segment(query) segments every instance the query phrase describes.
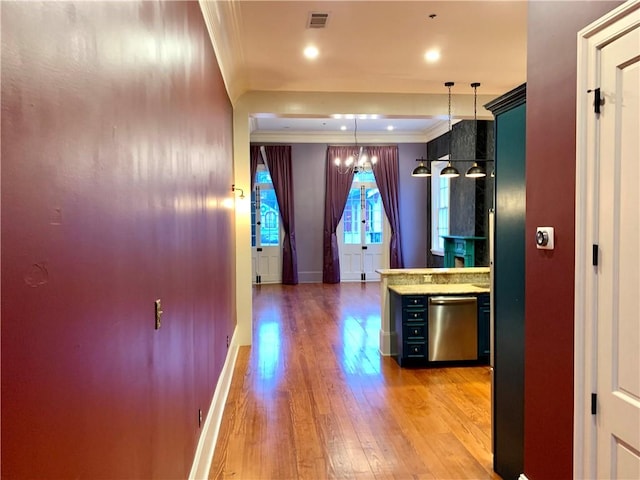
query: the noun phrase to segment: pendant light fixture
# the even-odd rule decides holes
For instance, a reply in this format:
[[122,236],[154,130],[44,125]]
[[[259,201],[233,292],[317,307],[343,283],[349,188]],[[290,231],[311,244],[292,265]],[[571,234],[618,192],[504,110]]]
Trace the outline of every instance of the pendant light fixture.
[[430,164],[431,163],[423,158],[419,158],[421,159],[416,159],[416,161],[420,162],[419,166],[414,169],[411,175],[414,177],[427,177],[431,176],[431,172],[429,167],[424,164],[425,160],[429,166]]
[[[479,178],[486,177],[486,171],[484,167],[478,165],[477,161],[474,161],[473,165],[469,168],[465,174],[466,177],[473,178]],[[481,84],[477,82],[475,82],[470,84],[474,91],[474,141],[477,146],[478,133],[477,122],[477,88]]]
[[443,85],[448,88],[448,119],[449,137],[448,141],[449,147],[449,160],[447,165],[440,173],[440,177],[447,178],[455,178],[460,175],[458,170],[452,165],[451,161],[452,151],[451,147],[452,141],[452,128],[451,105],[451,87],[454,86],[454,82],[447,82]]

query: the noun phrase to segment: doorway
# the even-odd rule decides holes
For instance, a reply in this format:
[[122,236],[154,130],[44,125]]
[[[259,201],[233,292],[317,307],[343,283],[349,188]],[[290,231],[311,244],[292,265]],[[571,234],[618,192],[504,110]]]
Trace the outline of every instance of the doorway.
[[373,173],[361,171],[355,174],[342,217],[336,231],[340,256],[340,278],[342,282],[365,281],[380,281],[380,276],[375,270],[388,267],[389,261],[388,257],[390,229],[381,198]]
[[253,284],[270,283],[280,283],[282,276],[281,244],[283,235],[279,208],[271,177],[268,170],[264,164],[260,164],[257,169],[255,186],[251,196],[251,231],[252,253],[251,257],[252,277]]

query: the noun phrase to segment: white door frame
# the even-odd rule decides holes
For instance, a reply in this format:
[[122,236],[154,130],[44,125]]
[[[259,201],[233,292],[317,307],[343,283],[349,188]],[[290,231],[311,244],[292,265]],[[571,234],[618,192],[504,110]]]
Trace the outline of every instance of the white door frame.
[[[640,8],[640,0],[629,0],[578,32],[577,68],[576,163],[575,252],[574,355],[574,438],[573,473],[575,479],[596,478],[596,454],[597,450],[596,425],[596,416],[591,414],[590,394],[596,392],[597,378],[597,342],[595,317],[593,313],[597,307],[596,299],[586,295],[596,287],[597,277],[591,273],[592,244],[597,244],[597,218],[589,218],[589,204],[593,202],[598,182],[593,133],[597,127],[593,106],[594,94],[587,91],[599,86],[597,82],[598,60],[592,55],[593,49],[599,49],[617,38],[621,32],[627,31],[635,24],[629,15]],[[615,23],[615,27],[608,29]]]

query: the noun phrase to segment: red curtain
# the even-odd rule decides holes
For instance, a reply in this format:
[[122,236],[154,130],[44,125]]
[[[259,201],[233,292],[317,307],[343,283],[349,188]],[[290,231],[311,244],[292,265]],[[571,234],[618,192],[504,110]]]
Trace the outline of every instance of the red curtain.
[[323,283],[340,283],[340,268],[338,244],[336,230],[342,216],[353,180],[353,171],[346,174],[339,174],[333,158],[339,157],[344,159],[353,153],[353,147],[343,146],[331,146],[327,147],[326,165],[325,208],[323,238]]
[[267,166],[272,179],[284,230],[282,268],[282,284],[298,284],[297,257],[294,218],[294,203],[291,156],[291,146],[278,145],[276,146],[265,146]]
[[378,157],[378,161],[373,166],[373,171],[383,204],[386,215],[390,224],[391,231],[390,244],[390,268],[404,268],[403,256],[401,246],[398,187],[399,183],[399,171],[398,146],[379,146],[377,147],[368,147],[369,155]]

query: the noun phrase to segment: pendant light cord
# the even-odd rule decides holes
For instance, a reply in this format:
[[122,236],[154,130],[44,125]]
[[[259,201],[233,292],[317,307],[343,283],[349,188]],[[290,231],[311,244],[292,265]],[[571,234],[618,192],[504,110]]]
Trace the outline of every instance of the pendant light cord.
[[451,88],[454,84],[454,82],[446,82],[445,85],[448,89],[448,117],[449,139],[449,158],[448,165],[451,165],[452,149],[452,127],[451,104]]
[[477,87],[481,84],[476,82],[477,83],[472,83],[471,85],[474,89],[474,133],[475,133],[474,137],[477,143]]

